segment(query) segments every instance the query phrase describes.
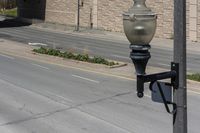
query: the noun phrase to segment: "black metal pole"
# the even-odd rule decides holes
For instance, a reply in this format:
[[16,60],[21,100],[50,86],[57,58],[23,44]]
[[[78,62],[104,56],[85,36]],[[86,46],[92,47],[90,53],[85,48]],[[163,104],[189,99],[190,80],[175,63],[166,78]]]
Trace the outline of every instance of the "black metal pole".
[[173,127],[173,133],[187,133],[187,99],[186,72],[186,0],[174,0],[174,62],[179,63],[179,84],[179,88],[174,90],[174,101],[177,106],[177,112],[174,116],[175,120]]
[[78,0],[77,3],[78,3],[77,6],[78,7],[77,12],[77,22],[76,31],[79,31],[80,23],[80,0]]

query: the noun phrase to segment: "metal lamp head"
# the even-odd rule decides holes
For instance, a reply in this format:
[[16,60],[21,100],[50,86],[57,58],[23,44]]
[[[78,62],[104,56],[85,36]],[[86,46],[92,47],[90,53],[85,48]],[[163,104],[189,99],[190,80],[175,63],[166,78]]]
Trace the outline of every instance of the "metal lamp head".
[[126,35],[127,38],[131,44],[130,47],[132,50],[130,57],[132,59],[135,66],[137,75],[140,75],[145,74],[145,71],[147,63],[150,57],[150,53],[147,51],[150,49],[150,45],[149,44],[152,39],[154,35],[156,30],[157,21],[157,15],[148,8],[146,6],[145,1],[147,0],[132,0],[134,1],[134,5],[126,12],[123,15],[123,19],[124,31]]
[[127,37],[131,44],[136,45],[140,45],[149,44],[153,37],[155,33],[156,27],[156,21],[157,15],[148,8],[146,7],[145,2],[147,0],[134,0],[134,4],[128,11],[123,14],[123,21],[124,31]]

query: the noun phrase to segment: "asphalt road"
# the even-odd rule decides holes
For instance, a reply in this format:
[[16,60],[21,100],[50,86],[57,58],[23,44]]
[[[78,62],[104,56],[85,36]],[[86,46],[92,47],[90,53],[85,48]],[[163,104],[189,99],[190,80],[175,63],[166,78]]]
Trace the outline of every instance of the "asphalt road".
[[[88,36],[88,34],[83,35],[68,33],[61,33],[50,31],[45,30],[41,30],[31,27],[27,26],[27,24],[19,23],[12,20],[8,20],[0,22],[0,37],[3,38],[21,42],[25,44],[32,43],[41,43],[46,44],[51,47],[58,48],[66,49],[74,52],[81,52],[88,53],[91,55],[96,55],[111,59],[127,62],[131,62],[129,55],[130,50],[129,47],[129,42],[126,40],[122,40],[114,38],[103,38],[96,36]],[[173,59],[172,56],[173,54],[172,49],[168,49],[160,47],[153,46],[151,50],[152,57],[149,62],[149,65],[152,66],[170,69],[170,63]],[[200,71],[199,67],[200,65],[200,53],[188,52],[187,64],[188,68],[188,72],[196,73]]]
[[[19,58],[8,56],[9,55],[0,54],[0,133],[162,133],[168,133],[172,132],[172,116],[165,112],[164,105],[152,102],[149,96],[149,91],[145,90],[146,96],[142,99],[137,98],[135,92],[135,81],[126,80],[114,77],[80,71],[80,70],[64,68],[53,65],[41,63]],[[199,133],[200,113],[200,94],[189,92],[188,95],[188,109],[189,133]]]

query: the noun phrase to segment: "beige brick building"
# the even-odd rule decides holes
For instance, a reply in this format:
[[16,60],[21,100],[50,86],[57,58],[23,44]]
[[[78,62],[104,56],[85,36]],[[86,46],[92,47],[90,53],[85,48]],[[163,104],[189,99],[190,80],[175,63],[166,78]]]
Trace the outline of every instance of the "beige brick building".
[[[97,29],[101,29],[110,31],[123,32],[122,19],[122,13],[132,6],[134,0],[80,0],[83,5],[80,10],[80,26],[85,27],[92,27]],[[45,0],[46,5],[45,10],[45,18],[44,18],[46,22],[65,24],[67,25],[76,26],[77,20],[77,0]],[[147,6],[151,8],[155,12],[158,14],[158,24],[157,28],[156,37],[167,38],[173,38],[173,0],[146,0]],[[196,41],[200,41],[200,0],[187,0],[187,35],[189,40]]]

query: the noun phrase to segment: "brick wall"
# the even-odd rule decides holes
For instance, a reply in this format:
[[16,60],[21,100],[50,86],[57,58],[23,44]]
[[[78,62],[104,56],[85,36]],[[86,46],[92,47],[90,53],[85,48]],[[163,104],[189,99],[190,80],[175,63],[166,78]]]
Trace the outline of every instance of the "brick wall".
[[98,28],[100,28],[111,31],[116,31],[120,32],[123,31],[122,18],[122,14],[125,10],[126,12],[129,6],[130,8],[130,4],[131,6],[133,2],[130,0],[98,0]]
[[[99,0],[98,3],[98,28],[102,28],[106,30],[113,31],[117,31],[121,32],[123,31],[122,20],[122,15],[123,11],[127,11],[133,4],[133,0]],[[158,1],[152,0],[147,0],[146,3],[148,7],[158,14],[158,24],[156,33],[156,37],[160,37],[169,38],[173,37],[173,0],[156,0]]]
[[[46,9],[46,14],[45,21],[50,22],[63,24],[75,26],[77,21],[77,0],[47,0]],[[84,0],[83,4],[84,5],[80,7],[80,26],[89,27],[90,27],[92,22],[91,17],[93,6],[92,0]],[[82,1],[80,0],[80,4]]]
[[197,13],[198,11],[197,18],[197,32],[198,30],[197,35],[197,41],[200,42],[200,0],[198,0],[197,5]]
[[70,0],[47,0],[46,5],[46,12],[45,21],[55,23],[66,24],[70,25],[74,25],[75,23],[75,19],[76,3],[74,1]]
[[[91,27],[110,31],[123,32],[122,17],[122,13],[130,8],[133,4],[133,0],[80,0],[83,5],[80,10],[80,26],[85,27]],[[77,0],[41,0],[43,4],[46,3],[46,7],[43,6],[43,9],[45,9],[45,21],[47,22],[64,24],[74,26],[76,26],[77,20]],[[167,38],[173,38],[173,5],[174,0],[146,0],[147,6],[153,10],[158,16],[156,35],[156,37]],[[200,41],[200,0],[187,0],[187,38],[194,41]],[[31,13],[35,13],[41,14],[39,7],[35,8],[33,5],[37,4],[35,2],[31,4],[31,1],[24,2],[24,0],[18,0],[18,6],[21,11],[21,15],[27,17],[32,16],[29,14],[27,14],[27,11],[35,11]],[[34,14],[31,15],[35,18]]]

